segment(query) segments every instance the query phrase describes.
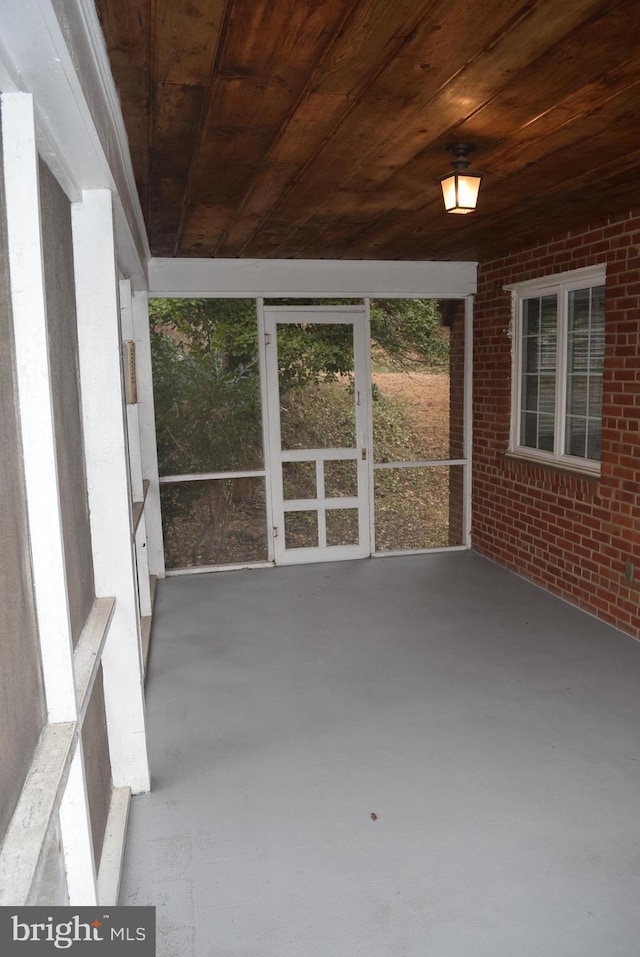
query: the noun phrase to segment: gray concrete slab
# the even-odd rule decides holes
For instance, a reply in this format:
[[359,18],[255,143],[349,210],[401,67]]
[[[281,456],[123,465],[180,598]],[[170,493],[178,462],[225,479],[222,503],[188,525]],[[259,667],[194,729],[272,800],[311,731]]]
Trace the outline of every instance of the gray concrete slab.
[[148,685],[148,716],[153,792],[133,799],[121,897],[123,904],[155,904],[158,909],[158,957],[610,957],[636,957],[640,951],[640,831],[639,824],[640,644],[470,552],[172,578],[159,585]]

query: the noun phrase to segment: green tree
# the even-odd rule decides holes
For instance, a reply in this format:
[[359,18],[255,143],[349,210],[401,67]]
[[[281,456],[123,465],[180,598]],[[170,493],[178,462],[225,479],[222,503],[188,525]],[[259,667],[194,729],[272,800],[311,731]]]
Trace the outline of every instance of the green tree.
[[[257,325],[255,299],[151,299],[150,314],[159,461],[162,474],[183,474],[260,467],[262,462]],[[373,346],[397,369],[427,364],[434,369],[448,368],[448,340],[441,327],[437,301],[423,299],[377,299],[371,301],[371,329]],[[353,358],[350,329],[343,325],[288,324],[280,329],[278,345],[281,396],[289,389],[351,374]],[[302,300],[284,299],[282,305],[300,304]],[[323,300],[323,304],[345,304],[345,300]]]

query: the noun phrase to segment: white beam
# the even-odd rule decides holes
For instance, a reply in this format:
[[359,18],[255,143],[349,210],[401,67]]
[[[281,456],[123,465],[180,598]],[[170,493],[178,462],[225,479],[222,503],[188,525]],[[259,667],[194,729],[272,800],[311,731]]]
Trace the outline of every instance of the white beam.
[[80,370],[89,503],[96,592],[97,597],[116,596],[116,609],[103,654],[104,689],[113,782],[115,787],[129,787],[134,794],[146,791],[150,787],[146,742],[140,633],[134,552],[121,360],[120,317],[111,192],[106,189],[84,192],[82,202],[72,205]]
[[468,296],[465,302],[464,327],[464,389],[463,412],[463,454],[466,462],[463,480],[463,523],[464,545],[470,549],[472,545],[472,488],[473,424],[473,336],[474,302],[473,296]]
[[72,638],[68,602],[51,387],[41,233],[36,143],[32,96],[13,92],[2,96],[3,160],[6,198],[8,251],[23,459],[34,585],[48,718],[50,722],[74,721],[76,717]]
[[150,482],[145,502],[144,516],[147,539],[147,559],[150,573],[158,577],[164,577],[165,571],[160,502],[156,437],[148,304],[148,295],[143,292],[135,292],[132,298],[132,310],[134,337],[136,344],[138,399],[138,417],[140,433],[140,450],[143,479]]
[[149,264],[149,295],[159,297],[273,297],[294,296],[314,298],[379,296],[405,298],[462,298],[477,291],[477,264],[470,262],[417,262],[371,261],[212,259],[175,259],[153,258]]
[[72,759],[67,782],[60,806],[60,820],[69,903],[73,906],[90,906],[98,903],[96,875],[90,817],[83,756],[82,737],[79,735],[75,753]]
[[47,836],[53,827],[67,780],[74,750],[77,744],[78,730],[75,721],[46,725],[42,732],[17,805],[0,847],[0,906],[20,906],[29,904],[37,894],[43,868]]

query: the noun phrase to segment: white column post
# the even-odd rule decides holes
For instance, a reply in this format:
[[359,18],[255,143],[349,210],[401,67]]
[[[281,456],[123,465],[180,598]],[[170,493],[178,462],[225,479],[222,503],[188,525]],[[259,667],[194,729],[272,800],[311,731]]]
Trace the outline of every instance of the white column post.
[[76,721],[76,714],[71,635],[56,455],[55,430],[51,390],[39,199],[37,155],[32,97],[28,94],[13,93],[2,95],[3,156],[7,215],[8,248],[21,434],[34,585],[48,717],[50,722]]
[[[69,609],[56,451],[55,426],[51,386],[38,175],[38,161],[32,96],[21,92],[2,95],[3,162],[7,213],[7,234],[17,381],[24,472],[34,589],[48,723],[78,722],[73,660],[73,645]],[[96,901],[96,884],[81,744],[78,743],[62,800],[62,807],[73,806],[74,814],[61,813],[62,842],[71,850],[64,856],[69,897],[72,905]]]
[[[125,406],[126,411],[128,446],[129,467],[131,494],[134,501],[143,499],[143,481],[140,457],[138,415],[137,404],[127,402]],[[126,279],[119,282],[120,323],[122,340],[133,341],[134,335],[132,309],[131,284],[130,280]]]
[[143,478],[151,483],[147,494],[144,518],[147,537],[147,558],[150,574],[164,578],[165,568],[161,518],[154,403],[148,303],[147,292],[134,292],[132,302],[133,324],[137,355],[138,413],[140,436],[140,449]]
[[88,489],[96,592],[98,597],[116,596],[116,609],[102,657],[108,735],[114,787],[129,787],[134,794],[147,791],[150,786],[147,758],[139,616],[131,515],[129,476],[122,375],[119,302],[111,191],[105,189],[83,191],[83,201],[72,206],[80,368]]
[[474,299],[473,295],[468,295],[465,299],[465,323],[464,332],[465,336],[464,351],[464,370],[463,455],[465,460],[463,485],[464,489],[464,518],[463,522],[464,536],[464,543],[467,548],[471,548],[472,542],[472,466],[473,444],[473,313]]
[[98,903],[95,863],[90,819],[86,812],[88,801],[81,734],[79,736],[75,752],[71,763],[67,785],[61,803],[59,812],[69,900],[75,906],[90,906]]
[[[132,497],[134,502],[142,502],[144,498],[144,486],[142,470],[138,402],[127,402],[126,406],[129,464]],[[137,582],[140,616],[151,616],[151,600],[144,507],[134,536],[137,571]],[[123,340],[135,342],[131,282],[127,279],[119,282],[120,298],[121,331]],[[138,350],[136,345],[136,368],[138,361]]]

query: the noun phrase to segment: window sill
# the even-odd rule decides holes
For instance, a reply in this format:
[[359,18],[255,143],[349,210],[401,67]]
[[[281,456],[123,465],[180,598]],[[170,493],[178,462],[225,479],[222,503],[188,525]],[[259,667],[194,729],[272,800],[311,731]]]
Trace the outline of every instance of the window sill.
[[553,460],[540,458],[518,451],[509,450],[503,454],[506,460],[540,468],[549,472],[570,475],[585,479],[589,479],[596,482],[600,481],[601,475],[601,468],[581,467],[573,462],[569,463],[558,460]]

